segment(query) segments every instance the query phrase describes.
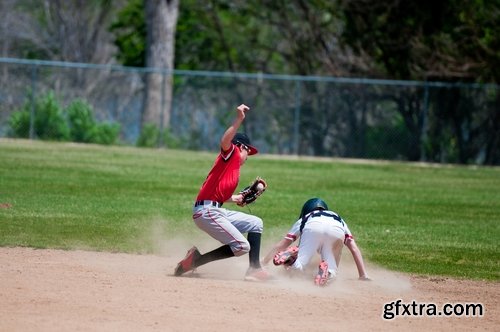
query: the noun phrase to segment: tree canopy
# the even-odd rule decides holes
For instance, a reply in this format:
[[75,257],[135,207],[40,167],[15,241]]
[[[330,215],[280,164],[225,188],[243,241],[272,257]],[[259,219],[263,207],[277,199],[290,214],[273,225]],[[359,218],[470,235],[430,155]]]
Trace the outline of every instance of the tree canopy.
[[[182,69],[254,72],[281,74],[320,75],[461,82],[499,83],[500,76],[500,0],[332,0],[296,1],[274,0],[182,0],[179,4],[179,12],[175,44],[175,68]],[[39,58],[50,60],[102,63],[117,61],[128,66],[145,66],[146,38],[147,31],[145,19],[144,0],[100,0],[67,2],[53,1],[6,0],[1,3],[2,21],[2,56]]]
[[[393,79],[407,79],[498,83],[500,76],[500,1],[426,0],[382,0],[336,1],[318,0],[312,1],[258,0],[240,1],[218,0],[185,0],[180,3],[180,10],[177,28],[175,68],[182,69],[213,70],[296,74],[303,75],[360,76]],[[131,0],[122,10],[113,26],[119,48],[118,59],[126,65],[143,65],[145,36],[143,0]]]
[[[355,140],[348,137],[338,151],[367,151],[366,142],[379,134],[387,143],[387,128],[367,129],[368,125],[394,111],[392,129],[405,132],[413,138],[405,143],[403,155],[409,160],[448,160],[451,154],[454,161],[466,163],[476,159],[492,164],[499,160],[500,129],[498,84],[500,77],[500,0],[298,0],[294,1],[278,0],[112,0],[66,1],[5,0],[0,3],[0,48],[3,56],[94,63],[119,63],[129,66],[175,69],[317,76],[395,79],[425,82],[417,88],[396,88],[387,93],[382,84],[373,88],[317,84],[313,82],[301,82],[302,96],[299,103],[286,106],[288,112],[302,111],[297,127],[307,128],[317,124],[314,131],[303,134],[301,144],[318,155],[330,154],[335,147],[324,143],[330,137],[335,144],[340,143],[339,134],[351,132]],[[142,82],[141,92],[148,96],[165,88],[148,109],[160,110],[167,129],[169,112],[171,77],[157,75],[155,82]],[[495,83],[480,91],[460,83]],[[441,89],[428,90],[433,81],[452,83]],[[75,87],[86,86],[91,89],[97,86],[78,79],[71,82]],[[335,133],[328,125],[339,118],[343,129]],[[174,15],[154,15],[158,8],[171,8]],[[157,28],[158,44],[151,43],[152,27]],[[280,119],[278,111],[269,110],[273,120]],[[230,91],[240,99],[245,91]],[[175,32],[175,44],[171,35],[164,41],[168,31]],[[281,100],[291,92],[282,90]],[[93,76],[87,79],[94,84],[98,78]],[[158,56],[154,60],[150,56],[155,49]],[[151,113],[155,124],[158,113]],[[8,74],[0,78],[8,83]]]

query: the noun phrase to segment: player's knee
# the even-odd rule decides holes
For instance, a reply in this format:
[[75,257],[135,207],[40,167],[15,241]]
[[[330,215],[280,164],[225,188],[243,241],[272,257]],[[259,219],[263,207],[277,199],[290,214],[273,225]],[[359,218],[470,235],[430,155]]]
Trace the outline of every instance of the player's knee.
[[263,232],[263,220],[260,218],[255,216],[254,224],[254,228],[250,231],[252,232],[261,233]]
[[250,250],[250,245],[248,241],[244,242],[240,242],[233,246],[233,252],[235,256],[241,256],[248,253]]

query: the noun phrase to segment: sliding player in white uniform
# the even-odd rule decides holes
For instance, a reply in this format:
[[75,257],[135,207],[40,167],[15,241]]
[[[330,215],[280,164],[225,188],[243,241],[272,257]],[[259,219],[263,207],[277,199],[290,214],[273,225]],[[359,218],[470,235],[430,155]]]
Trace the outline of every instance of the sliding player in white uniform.
[[[327,204],[322,200],[318,198],[312,198],[304,203],[299,219],[294,224],[290,230],[282,240],[275,244],[271,250],[266,256],[263,261],[266,265],[272,258],[275,265],[283,265],[289,269],[304,271],[314,254],[317,252],[321,255],[321,262],[319,265],[317,274],[314,281],[316,285],[321,286],[326,285],[328,281],[336,276],[341,256],[341,252],[344,244],[348,247],[353,257],[357,267],[360,280],[370,280],[367,275],[361,253],[345,221],[335,212],[328,210]],[[300,237],[299,245],[290,247],[291,244]]]

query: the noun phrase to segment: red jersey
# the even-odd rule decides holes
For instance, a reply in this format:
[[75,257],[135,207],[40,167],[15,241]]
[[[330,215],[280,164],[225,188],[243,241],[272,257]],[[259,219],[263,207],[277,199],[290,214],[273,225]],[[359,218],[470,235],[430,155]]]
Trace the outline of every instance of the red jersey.
[[196,200],[209,200],[216,201],[220,203],[226,202],[232,195],[234,193],[239,182],[241,163],[240,151],[233,143],[231,147],[228,151],[221,151],[214,163],[214,164],[200,190]]

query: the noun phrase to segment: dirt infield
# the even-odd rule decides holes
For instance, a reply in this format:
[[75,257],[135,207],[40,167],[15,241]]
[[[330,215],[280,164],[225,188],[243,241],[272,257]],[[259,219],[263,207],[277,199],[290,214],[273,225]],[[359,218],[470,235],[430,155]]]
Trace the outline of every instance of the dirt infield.
[[[324,288],[313,287],[312,280],[291,279],[283,274],[282,270],[272,266],[268,268],[278,280],[268,283],[255,283],[242,281],[247,265],[247,256],[207,264],[186,277],[173,277],[172,273],[177,261],[185,254],[186,247],[162,256],[118,254],[82,251],[40,250],[25,248],[0,248],[0,331],[236,331],[337,331],[345,328],[375,331],[399,331],[407,329],[413,331],[498,331],[500,324],[500,283],[410,276],[368,266],[373,282],[358,281],[352,261],[344,255],[338,280]],[[430,316],[400,316],[390,320],[383,319],[384,304],[399,300],[406,304],[412,303],[423,304],[435,303],[439,311],[447,303],[481,303],[484,309],[483,317]]]

